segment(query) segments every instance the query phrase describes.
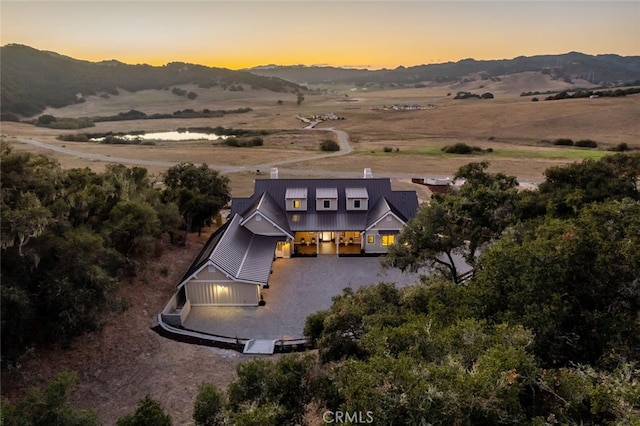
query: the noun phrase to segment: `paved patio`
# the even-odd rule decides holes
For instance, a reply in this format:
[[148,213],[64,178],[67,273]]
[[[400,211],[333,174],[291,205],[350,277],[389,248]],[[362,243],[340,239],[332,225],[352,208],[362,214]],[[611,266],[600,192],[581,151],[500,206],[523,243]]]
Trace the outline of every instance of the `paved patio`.
[[355,290],[361,286],[386,282],[396,283],[398,287],[417,283],[419,279],[417,274],[402,273],[396,269],[383,269],[380,264],[381,257],[337,257],[333,255],[319,255],[318,257],[306,258],[279,259],[274,262],[268,289],[262,290],[266,305],[259,307],[193,307],[184,324],[187,329],[230,337],[258,339],[293,339],[303,337],[304,322],[308,315],[317,311],[330,308],[332,297],[342,293],[343,288],[350,287]]

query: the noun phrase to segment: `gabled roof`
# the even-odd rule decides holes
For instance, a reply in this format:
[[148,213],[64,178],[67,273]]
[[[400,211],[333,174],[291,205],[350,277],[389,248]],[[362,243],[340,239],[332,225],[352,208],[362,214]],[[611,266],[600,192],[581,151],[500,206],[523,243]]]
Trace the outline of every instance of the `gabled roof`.
[[273,259],[276,243],[282,238],[256,235],[240,225],[242,217],[235,215],[232,219],[226,231],[212,252],[210,258],[214,265],[228,275],[238,280],[254,282],[260,284],[267,284],[270,273],[270,266]]
[[183,282],[199,270],[209,261],[209,257],[223,235],[229,225],[229,222],[227,222],[213,233],[209,238],[203,247],[185,273],[179,282],[181,283]]
[[241,217],[235,214],[232,220],[216,231],[210,238],[181,280],[181,284],[195,273],[202,269],[206,264],[210,263],[231,278],[235,280],[264,285],[268,283],[276,244],[280,237],[274,237],[255,235],[250,231],[240,225]]
[[[288,223],[288,228],[291,232],[302,231],[322,231],[363,230],[367,227],[368,211],[348,211],[346,206],[347,188],[351,191],[355,189],[361,194],[367,194],[369,201],[369,207],[374,206],[383,196],[392,211],[404,222],[416,215],[418,204],[416,191],[392,191],[391,182],[389,178],[372,178],[368,179],[356,178],[354,179],[259,179],[255,181],[254,194],[251,198],[233,198],[231,214],[239,214],[245,217],[254,203],[267,193],[284,214]],[[326,188],[335,188],[338,198],[337,211],[317,211],[314,203],[308,203],[306,211],[286,211],[286,198],[292,194],[299,195],[306,193],[308,199],[312,200],[316,199],[318,191],[322,194]]]
[[402,223],[407,221],[398,215],[397,211],[395,212],[385,198],[381,197],[375,205],[369,211],[367,219],[367,224],[365,230],[369,230],[370,228],[374,226],[378,223],[385,217],[389,214],[391,214],[398,218]]
[[240,225],[243,226],[252,218],[256,215],[259,214],[283,232],[293,238],[292,232],[289,226],[286,215],[269,194],[265,192],[260,198],[255,201],[243,214],[243,218]]

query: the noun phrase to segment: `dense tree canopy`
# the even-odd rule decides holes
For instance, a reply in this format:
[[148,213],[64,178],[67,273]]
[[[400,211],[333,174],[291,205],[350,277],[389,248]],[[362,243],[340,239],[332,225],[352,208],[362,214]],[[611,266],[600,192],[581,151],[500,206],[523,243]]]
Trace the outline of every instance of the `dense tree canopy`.
[[[158,251],[161,233],[168,232],[173,235],[183,224],[178,205],[155,188],[145,168],[108,165],[103,173],[96,173],[87,168],[63,170],[57,163],[46,156],[15,152],[3,142],[1,149],[1,215],[2,279],[0,284],[2,340],[2,363],[14,361],[27,346],[55,342],[69,343],[74,336],[100,327],[106,312],[119,306],[114,294],[119,279],[124,275],[136,274]],[[171,181],[179,194],[178,201],[188,200],[187,215],[201,226],[228,200],[227,182],[214,171],[193,166],[181,169],[179,184]]]
[[516,221],[515,213],[518,181],[514,178],[501,173],[493,174],[487,173],[488,162],[469,164],[460,168],[454,178],[466,181],[460,190],[443,195],[436,194],[430,202],[419,209],[416,217],[409,221],[397,240],[397,244],[391,247],[385,260],[385,264],[405,270],[417,271],[423,266],[435,267],[456,282],[460,282],[460,273],[454,261],[454,255],[463,255],[467,262],[473,264],[480,248],[498,237],[504,229]]
[[216,171],[211,169],[205,164],[198,166],[191,163],[182,163],[171,168],[164,174],[164,182],[167,188],[164,192],[165,200],[176,203],[184,220],[187,232],[194,228],[200,232],[202,227],[210,225],[212,219],[230,200],[229,178],[221,175]]

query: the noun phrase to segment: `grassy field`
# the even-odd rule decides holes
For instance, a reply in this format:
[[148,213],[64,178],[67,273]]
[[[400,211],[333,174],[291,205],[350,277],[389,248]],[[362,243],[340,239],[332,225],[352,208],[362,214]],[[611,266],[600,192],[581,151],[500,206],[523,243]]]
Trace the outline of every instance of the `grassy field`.
[[[262,147],[234,148],[203,141],[183,142],[160,142],[153,146],[116,145],[64,142],[55,139],[59,134],[73,132],[39,128],[28,125],[2,122],[2,134],[52,143],[83,152],[153,161],[206,163],[212,165],[246,167],[244,172],[230,174],[235,195],[250,192],[253,179],[267,173],[269,165],[287,161],[282,167],[280,176],[360,176],[364,167],[372,167],[374,175],[406,178],[410,175],[451,175],[462,165],[472,161],[489,160],[492,170],[513,174],[524,180],[540,180],[546,167],[589,158],[599,158],[610,153],[607,149],[622,142],[640,149],[640,96],[610,98],[531,102],[531,98],[519,96],[522,91],[564,89],[568,84],[533,73],[520,75],[506,76],[500,81],[476,81],[450,85],[430,83],[424,88],[377,90],[356,90],[345,85],[325,87],[325,94],[307,94],[302,105],[297,106],[295,94],[253,90],[234,92],[185,86],[199,94],[195,101],[176,96],[169,91],[123,92],[110,98],[88,97],[87,102],[61,109],[48,109],[46,113],[62,117],[108,115],[135,109],[148,113],[167,113],[188,108],[199,110],[206,108],[227,110],[249,107],[250,112],[205,119],[179,119],[100,122],[90,132],[166,131],[180,127],[219,126],[269,130]],[[321,153],[317,147],[321,140],[334,137],[330,132],[311,132],[302,130],[303,123],[295,117],[334,113],[345,120],[321,122],[317,129],[336,128],[349,133],[353,154],[312,160],[307,158]],[[598,143],[599,149],[588,149],[554,146],[547,142],[558,138],[591,139]],[[494,151],[477,155],[444,154],[442,147],[460,142]],[[47,151],[67,167],[87,166],[96,169],[102,169],[105,164]],[[493,92],[495,100],[454,100],[457,91]],[[435,105],[435,108],[412,111],[395,111],[381,109],[394,104]],[[167,167],[149,166],[151,173],[161,174]],[[15,149],[38,151],[29,145],[16,144]]]

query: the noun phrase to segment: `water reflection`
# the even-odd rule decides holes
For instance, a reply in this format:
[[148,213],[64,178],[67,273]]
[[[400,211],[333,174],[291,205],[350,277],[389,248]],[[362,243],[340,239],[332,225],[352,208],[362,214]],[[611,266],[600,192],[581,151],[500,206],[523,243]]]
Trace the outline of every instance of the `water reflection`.
[[[142,133],[119,135],[116,137],[118,138],[131,141],[137,140],[150,141],[154,140],[157,141],[176,141],[199,140],[214,140],[223,139],[228,137],[209,133],[182,131],[170,131],[168,132]],[[99,142],[104,140],[104,138],[94,138],[90,140]]]

